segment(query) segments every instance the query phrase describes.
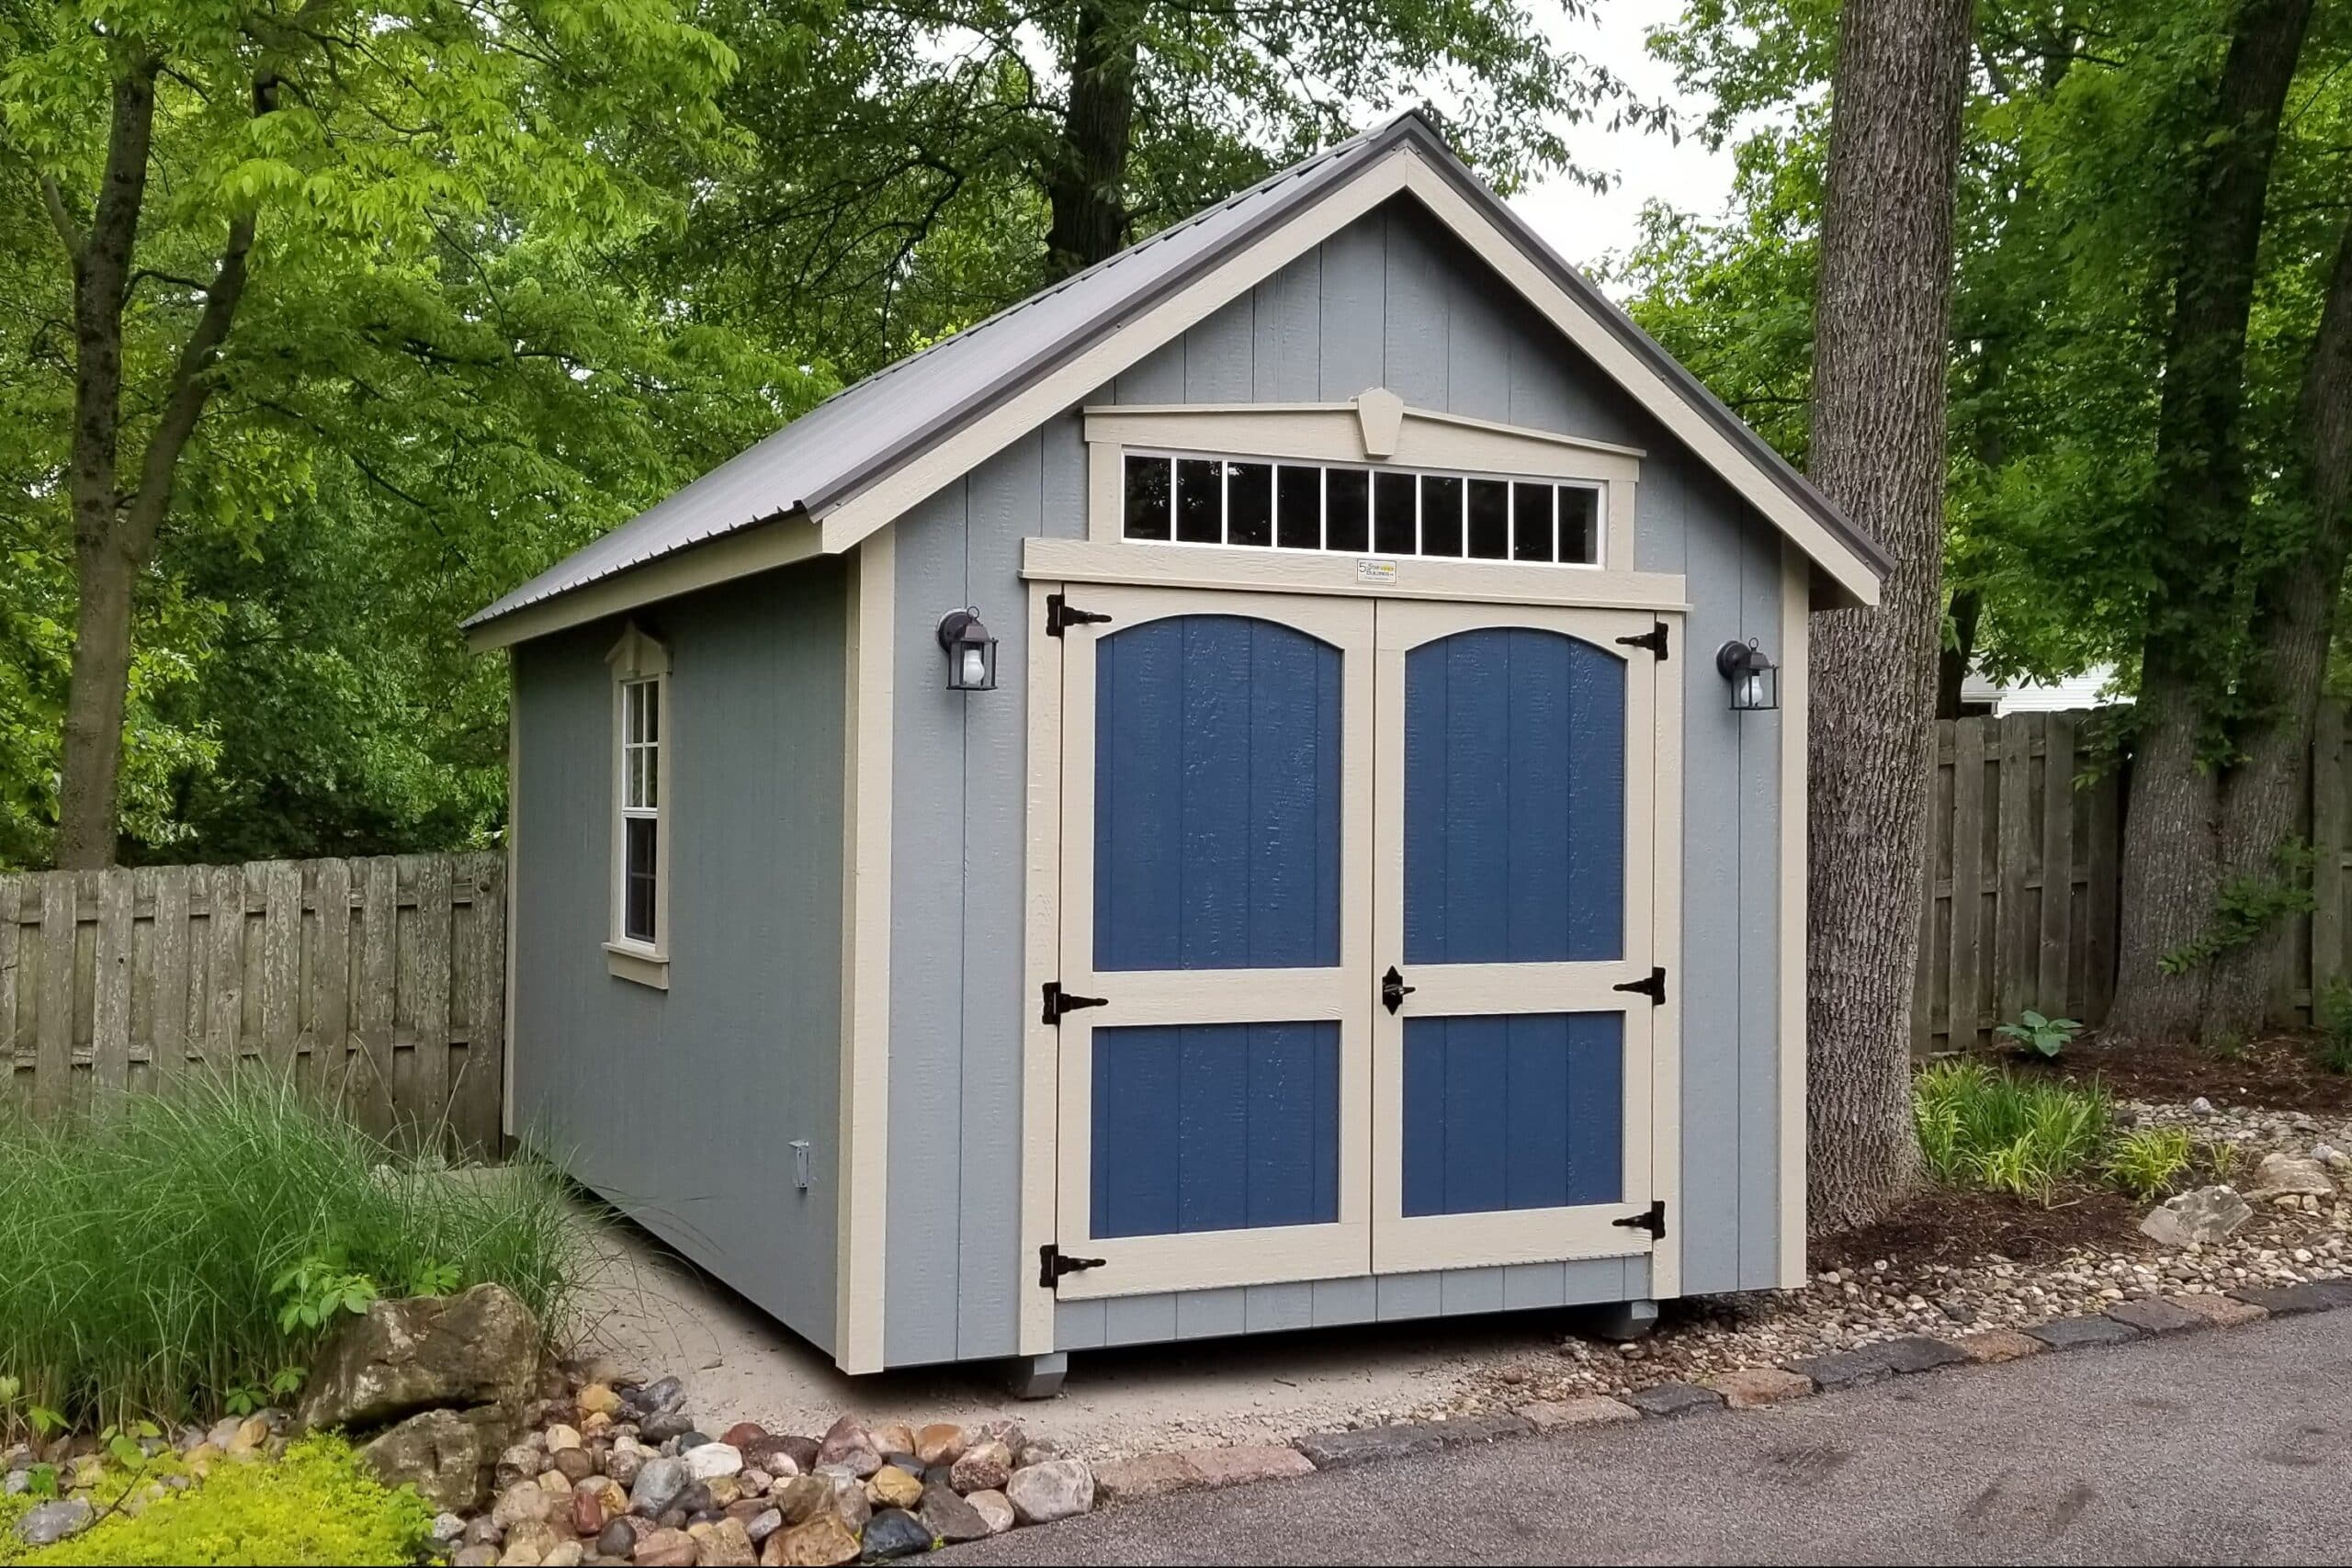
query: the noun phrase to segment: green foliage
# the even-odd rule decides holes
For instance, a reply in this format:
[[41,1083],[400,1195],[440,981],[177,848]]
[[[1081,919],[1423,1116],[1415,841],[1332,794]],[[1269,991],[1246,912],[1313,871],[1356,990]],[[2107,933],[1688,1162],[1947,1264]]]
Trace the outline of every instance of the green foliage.
[[2270,874],[2236,876],[2224,884],[2206,929],[2194,941],[2159,957],[2159,968],[2169,974],[2184,973],[2207,963],[2225,952],[2252,942],[2275,921],[2290,914],[2309,912],[2316,907],[2310,875],[2315,858],[2314,849],[2307,840],[2291,837],[2274,849]]
[[13,1533],[0,1529],[0,1562],[26,1568],[71,1568],[74,1565],[276,1564],[409,1564],[425,1560],[431,1546],[431,1511],[409,1486],[389,1491],[365,1471],[347,1444],[332,1437],[298,1439],[276,1462],[216,1465],[201,1482],[183,1491],[164,1491],[136,1513],[114,1512],[80,1535],[38,1551],[16,1549]]
[[0,1365],[20,1392],[0,1406],[0,1427],[39,1427],[44,1412],[83,1428],[203,1416],[291,1393],[321,1327],[383,1289],[498,1282],[517,1293],[559,1343],[567,1337],[586,1256],[560,1178],[529,1160],[481,1173],[404,1159],[344,1122],[317,1112],[296,1089],[262,1072],[243,1071],[231,1078],[198,1077],[171,1094],[133,1094],[97,1104],[85,1120],[0,1118]]
[[2102,1171],[2109,1183],[2139,1201],[2147,1201],[2168,1194],[2192,1165],[2193,1145],[2188,1130],[2177,1127],[2155,1127],[2134,1130],[2116,1139],[2102,1160]]
[[2000,1025],[1994,1031],[1997,1035],[2009,1039],[2046,1059],[2053,1059],[2060,1055],[2083,1027],[2078,1021],[2064,1018],[2049,1018],[2033,1010],[2025,1010],[2019,1021]]
[[2352,1074],[2352,980],[2337,977],[2322,986],[2314,1010],[2318,1034],[2316,1056],[2324,1069],[2335,1074]]
[[1978,1186],[2051,1202],[2057,1183],[2081,1174],[2098,1155],[2110,1122],[2110,1098],[2097,1082],[2086,1087],[2021,1079],[1968,1060],[1933,1064],[1915,1077],[1913,1092],[1915,1121],[1927,1168],[1934,1179],[1948,1185]]

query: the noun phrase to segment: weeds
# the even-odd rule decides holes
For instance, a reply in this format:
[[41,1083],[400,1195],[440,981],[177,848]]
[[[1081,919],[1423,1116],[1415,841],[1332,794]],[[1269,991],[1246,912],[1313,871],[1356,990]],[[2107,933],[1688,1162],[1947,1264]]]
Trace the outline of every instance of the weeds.
[[2316,1047],[2317,1060],[2325,1070],[2336,1074],[2352,1074],[2352,982],[2339,977],[2328,983],[2320,992],[2314,1012],[2319,1032]]
[[39,1122],[0,1115],[0,1429],[24,1430],[57,1418],[88,1429],[148,1417],[171,1422],[291,1393],[319,1334],[338,1312],[374,1294],[495,1281],[516,1292],[553,1337],[565,1337],[586,1254],[560,1183],[548,1168],[526,1162],[493,1171],[458,1170],[401,1158],[356,1128],[315,1110],[288,1084],[256,1072],[197,1078],[175,1092],[122,1096],[79,1118]]

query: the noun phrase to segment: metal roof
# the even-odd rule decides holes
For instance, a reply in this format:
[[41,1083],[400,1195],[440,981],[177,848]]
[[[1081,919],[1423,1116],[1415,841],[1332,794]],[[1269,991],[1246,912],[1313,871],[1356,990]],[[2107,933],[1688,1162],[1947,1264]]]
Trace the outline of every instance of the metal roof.
[[465,623],[469,629],[729,534],[793,514],[820,515],[981,415],[1296,212],[1345,184],[1391,151],[1409,145],[1487,213],[1514,243],[1747,455],[1776,484],[1883,577],[1893,564],[1885,552],[1521,220],[1460,162],[1419,113],[1407,113],[1379,128],[1341,142],[858,382],[479,612]]

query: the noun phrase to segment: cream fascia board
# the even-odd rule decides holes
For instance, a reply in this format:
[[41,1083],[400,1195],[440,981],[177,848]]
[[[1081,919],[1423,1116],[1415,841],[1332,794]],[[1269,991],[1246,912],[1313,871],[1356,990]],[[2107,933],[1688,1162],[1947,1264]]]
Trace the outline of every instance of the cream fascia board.
[[[1023,541],[1022,576],[1029,581],[1325,594],[1345,596],[1678,612],[1688,608],[1685,581],[1680,575],[1611,571],[1590,568],[1411,558],[1359,557],[1325,553],[1135,541],[1031,537]],[[1394,581],[1365,581],[1359,575],[1361,558],[1394,559]]]
[[1808,1092],[1807,1037],[1809,827],[1809,621],[1812,567],[1792,543],[1784,547],[1781,604],[1780,864],[1778,933],[1779,1131],[1778,1279],[1782,1288],[1801,1288],[1807,1280]]
[[1467,471],[1600,482],[1637,479],[1642,451],[1508,423],[1467,418],[1407,406],[1395,445],[1384,454],[1368,451],[1356,404],[1278,405],[1236,404],[1097,406],[1084,410],[1086,441],[1141,448],[1172,448],[1211,454]]
[[1399,148],[1346,185],[1230,256],[1188,288],[1162,301],[894,472],[821,515],[824,547],[830,553],[844,549],[1108,381],[1116,374],[1383,202],[1402,192],[1413,195],[1652,415],[1788,536],[1859,604],[1875,605],[1881,593],[1871,565],[1807,512],[1763,469],[1522,252],[1443,176],[1409,148]]
[[465,632],[469,650],[480,652],[503,648],[761,571],[808,558],[821,553],[819,526],[804,519],[784,519],[695,546],[572,592],[523,607]]

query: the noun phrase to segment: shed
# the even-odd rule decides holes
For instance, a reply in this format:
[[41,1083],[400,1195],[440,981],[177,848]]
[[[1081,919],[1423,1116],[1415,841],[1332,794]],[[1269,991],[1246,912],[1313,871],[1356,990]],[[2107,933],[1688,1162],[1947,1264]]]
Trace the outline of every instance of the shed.
[[1798,1284],[1804,1275],[1805,717],[1808,609],[1875,603],[1887,557],[1487,190],[1412,114],[1339,145],[857,384],[478,614],[473,646],[508,650],[513,679],[509,1129],[852,1371],[1000,1358],[1049,1387],[1073,1350],[1372,1321],[1607,1303],[1637,1318],[1662,1298]]

